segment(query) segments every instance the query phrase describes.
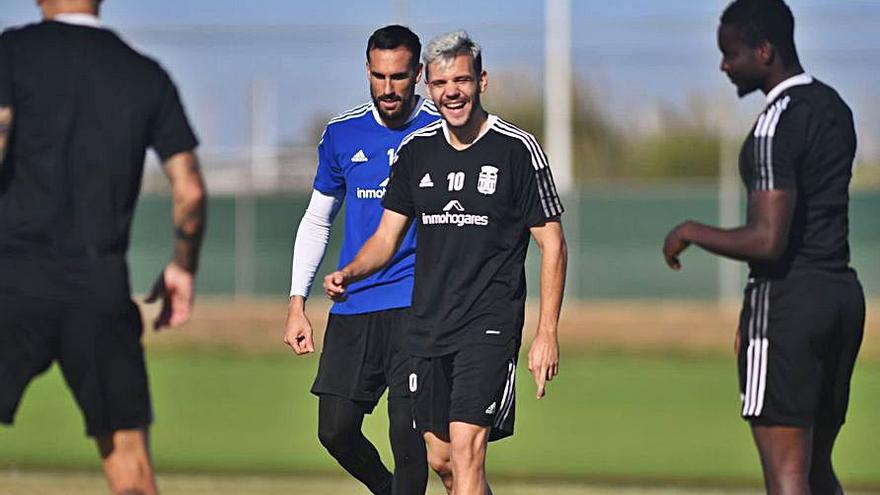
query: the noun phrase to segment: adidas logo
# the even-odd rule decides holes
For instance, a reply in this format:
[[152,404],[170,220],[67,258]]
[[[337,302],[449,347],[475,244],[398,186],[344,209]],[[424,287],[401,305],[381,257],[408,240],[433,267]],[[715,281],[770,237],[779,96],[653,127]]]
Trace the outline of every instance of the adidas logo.
[[485,411],[486,414],[489,415],[495,414],[496,410],[496,402],[493,402]]
[[362,149],[359,149],[355,155],[351,158],[351,162],[360,163],[367,162],[368,158],[367,157]]
[[446,212],[453,210],[453,209],[460,212],[464,211],[463,207],[458,200],[451,200],[444,206],[443,211]]
[[434,187],[434,184],[431,178],[429,173],[426,173],[421,179],[419,184],[419,188],[430,188]]

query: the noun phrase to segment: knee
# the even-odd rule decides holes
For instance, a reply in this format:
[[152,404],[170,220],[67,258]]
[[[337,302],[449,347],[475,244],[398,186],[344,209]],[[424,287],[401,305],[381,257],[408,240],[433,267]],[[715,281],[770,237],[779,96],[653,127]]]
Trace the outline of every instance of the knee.
[[98,439],[99,446],[103,460],[104,468],[113,494],[140,493],[154,493],[153,473],[145,438],[139,434],[129,434],[129,432],[117,432],[110,436]]
[[449,456],[428,451],[427,460],[428,464],[433,471],[442,478],[445,479],[452,476],[452,465]]
[[456,466],[464,467],[468,466],[469,467],[482,464],[482,450],[480,449],[471,442],[463,442],[459,443],[453,442],[452,447],[452,460]]
[[342,452],[353,447],[355,431],[352,428],[345,425],[332,424],[319,421],[318,437],[321,444],[330,452]]

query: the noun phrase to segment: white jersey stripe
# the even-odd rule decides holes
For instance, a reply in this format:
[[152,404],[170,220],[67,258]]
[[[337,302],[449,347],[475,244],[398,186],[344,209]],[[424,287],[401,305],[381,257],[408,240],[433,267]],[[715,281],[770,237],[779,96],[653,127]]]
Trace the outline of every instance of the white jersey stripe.
[[774,185],[772,145],[778,123],[783,112],[785,111],[790,100],[790,96],[787,96],[775,104],[777,111],[769,127],[768,132],[767,161],[768,180],[767,185],[767,190],[772,190]]
[[756,190],[772,190],[775,186],[775,181],[773,167],[773,141],[782,113],[786,110],[791,98],[788,95],[768,107],[759,117],[754,129],[755,148],[754,152],[755,168],[754,186]]
[[536,181],[539,191],[539,196],[545,216],[549,217],[556,216],[551,214],[551,203],[547,200],[550,193],[544,180],[539,176],[540,166],[535,155],[532,151],[526,139],[522,136],[499,127],[495,127],[495,130],[500,133],[521,140],[529,150],[531,156],[532,164],[536,174]]
[[561,202],[555,187],[546,157],[534,136],[498,118],[494,129],[506,135],[517,138],[525,144],[531,155],[533,166],[536,170],[536,179],[539,189],[539,194],[545,214],[548,218],[560,215],[562,211]]
[[329,124],[351,119],[364,115],[370,111],[372,107],[372,102],[368,102],[360,105],[338,115],[330,120],[328,123]]
[[521,134],[531,143],[531,148],[537,151],[539,159],[546,171],[536,174],[536,178],[540,179],[546,189],[549,193],[548,199],[552,203],[552,207],[555,211],[555,215],[562,214],[562,206],[556,188],[547,158],[542,149],[533,135],[499,118],[499,124],[514,132]]
[[768,174],[767,170],[768,158],[768,153],[767,142],[768,144],[767,132],[771,121],[772,121],[777,110],[776,105],[768,109],[760,132],[761,153],[758,161],[756,162],[758,166],[758,183],[756,189],[761,190],[766,190]]
[[431,123],[412,132],[405,137],[398,146],[395,155],[399,153],[403,146],[412,140],[417,137],[427,137],[435,135],[442,125],[442,120],[438,120]]

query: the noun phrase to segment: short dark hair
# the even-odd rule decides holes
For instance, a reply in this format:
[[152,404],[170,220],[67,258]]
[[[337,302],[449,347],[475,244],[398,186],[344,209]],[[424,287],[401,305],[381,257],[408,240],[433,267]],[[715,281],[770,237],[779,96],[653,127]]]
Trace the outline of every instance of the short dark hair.
[[413,68],[418,67],[421,50],[421,44],[418,36],[407,27],[399,25],[388,25],[377,30],[371,35],[368,41],[366,51],[367,61],[369,61],[369,54],[372,49],[392,49],[403,47],[407,49],[412,55],[411,62]]
[[721,24],[733,27],[737,29],[742,40],[751,47],[757,47],[761,42],[766,41],[773,45],[780,56],[784,65],[789,66],[799,61],[794,41],[794,18],[790,9],[783,0],[735,0],[727,6],[721,17]]

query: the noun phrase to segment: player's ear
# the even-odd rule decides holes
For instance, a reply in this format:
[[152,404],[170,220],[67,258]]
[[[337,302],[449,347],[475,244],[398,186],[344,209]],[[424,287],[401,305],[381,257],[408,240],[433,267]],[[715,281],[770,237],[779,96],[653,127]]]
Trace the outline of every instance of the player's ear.
[[415,71],[415,75],[416,79],[415,80],[417,84],[421,79],[422,75],[423,65],[424,64],[420,63],[416,66]]
[[769,66],[773,64],[776,57],[776,51],[774,47],[769,41],[765,40],[760,42],[757,48],[757,53],[760,63],[765,66]]
[[369,59],[365,64],[365,69],[368,81],[370,80],[371,76],[370,72],[370,68]]
[[482,70],[479,77],[479,87],[480,93],[481,93],[485,92],[488,86],[488,75],[486,70]]

